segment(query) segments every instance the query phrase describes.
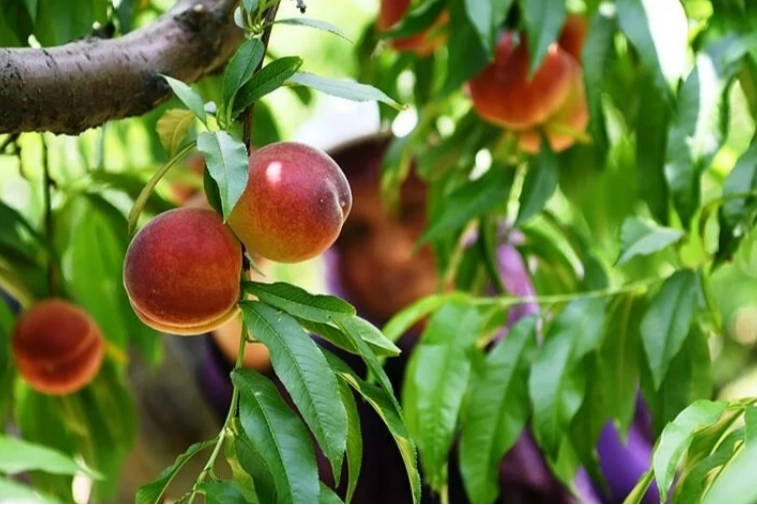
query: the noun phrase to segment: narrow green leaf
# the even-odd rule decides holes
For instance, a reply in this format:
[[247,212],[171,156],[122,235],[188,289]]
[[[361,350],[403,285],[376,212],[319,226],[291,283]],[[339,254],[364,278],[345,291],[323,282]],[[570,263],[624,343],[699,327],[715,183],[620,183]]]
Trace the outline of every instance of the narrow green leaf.
[[454,293],[434,294],[426,296],[409,305],[393,316],[386,324],[383,329],[383,333],[390,341],[395,342],[411,328],[416,323],[441,307],[454,299],[465,300],[469,295],[459,292]]
[[331,367],[339,376],[343,380],[359,393],[373,408],[382,419],[391,433],[400,452],[407,472],[413,499],[413,503],[420,503],[421,491],[421,481],[417,463],[417,454],[415,445],[409,433],[402,415],[402,411],[393,395],[385,390],[360,379],[350,367],[332,353],[326,352],[327,358]]
[[745,437],[747,442],[757,439],[757,407],[751,405],[746,408],[744,416],[745,420],[746,429],[746,433]]
[[197,149],[204,153],[209,174],[217,182],[221,201],[223,220],[226,221],[244,192],[248,183],[249,173],[249,168],[247,151],[243,142],[225,131],[220,130],[211,132],[202,132],[197,139]]
[[641,502],[654,479],[654,472],[651,467],[647,472],[644,473],[631,491],[624,500],[623,504],[639,504]]
[[[339,348],[344,350],[353,354],[360,354],[351,337],[348,336],[343,329],[333,324],[320,323],[311,321],[301,318],[297,318],[301,325],[307,330],[322,337]],[[377,356],[398,356],[402,351],[392,342],[380,335],[377,330],[366,332],[363,337],[364,341]],[[365,337],[375,337],[379,336],[375,341],[366,339]],[[358,321],[360,318],[353,318],[353,321]]]
[[719,236],[718,259],[723,260],[731,257],[741,240],[740,228],[745,226],[747,217],[757,209],[757,195],[753,196],[745,195],[739,199],[732,196],[747,191],[757,191],[757,142],[753,142],[749,147],[739,158],[733,168],[727,176],[723,186],[723,198],[730,198],[723,203],[719,211],[719,221],[720,229]]
[[328,323],[337,318],[354,316],[356,312],[354,307],[340,298],[334,296],[317,294],[313,295],[301,288],[288,283],[281,282],[265,283],[248,281],[244,283],[245,291],[256,296],[262,301],[272,306],[285,311],[293,316],[321,323]]
[[468,355],[484,324],[484,318],[477,308],[469,304],[452,301],[437,311],[429,322],[421,337],[421,343],[412,351],[416,356],[417,364],[414,375],[405,379],[413,382],[417,392],[415,409],[418,425],[414,436],[417,442],[426,480],[437,493],[446,485],[446,468],[459,413],[471,370],[471,365]]
[[604,326],[605,310],[605,301],[601,299],[579,299],[568,304],[553,322],[548,331],[544,343],[535,358],[531,368],[529,380],[529,392],[533,405],[533,423],[534,433],[541,446],[550,458],[556,459],[563,439],[573,417],[578,411],[584,398],[586,377],[582,362],[584,356],[599,347]]
[[660,437],[659,444],[654,452],[652,464],[660,492],[661,503],[666,501],[669,488],[675,476],[676,470],[681,458],[688,449],[695,435],[696,430],[716,422],[728,405],[725,401],[714,402],[707,400],[698,400],[691,405],[678,415],[675,420],[664,429]]
[[484,69],[493,59],[493,52],[487,51],[480,38],[476,28],[470,20],[462,1],[448,2],[450,20],[448,24],[450,32],[449,39],[446,45],[449,49],[447,65],[447,76],[443,87],[437,98],[444,97],[460,89],[465,83]]
[[247,13],[251,14],[251,15],[255,13],[258,9],[259,5],[259,0],[242,0],[244,6]]
[[223,75],[222,92],[224,108],[231,109],[233,105],[235,97],[240,88],[248,82],[252,77],[256,69],[262,60],[265,52],[265,48],[259,39],[254,38],[247,40],[240,45],[226,67]]
[[57,450],[20,439],[0,435],[0,452],[3,456],[0,460],[0,473],[13,474],[34,470],[63,475],[71,475],[82,474],[94,479],[103,479],[102,475],[98,472],[78,464],[65,454]]
[[437,239],[451,231],[460,229],[471,220],[481,216],[496,207],[506,204],[514,179],[514,172],[501,164],[494,164],[487,173],[474,181],[468,182],[453,192],[445,199],[446,203],[444,209],[418,240],[418,245]]
[[339,381],[340,394],[347,413],[348,424],[346,454],[348,477],[348,481],[345,498],[348,503],[352,501],[352,498],[358,482],[362,466],[363,452],[363,443],[359,411],[352,391],[343,381]]
[[[731,460],[738,449],[737,445],[744,441],[744,429],[737,429],[727,435],[724,439],[711,454],[697,462],[686,474],[684,478],[675,486],[675,492],[670,503],[702,503],[703,495],[710,484],[708,477],[712,475],[713,470],[723,467]],[[687,467],[691,466],[687,461]]]
[[550,45],[556,41],[563,27],[567,14],[565,2],[555,2],[551,0],[526,0],[521,2],[521,6],[528,36],[530,62],[529,75],[532,76],[541,65]]
[[630,216],[624,221],[621,231],[621,247],[620,256],[617,262],[618,266],[637,256],[646,256],[662,250],[675,243],[681,239],[684,235],[684,230],[662,227],[658,226],[652,223],[634,216]]
[[277,496],[277,480],[274,476],[274,471],[271,465],[275,458],[265,459],[258,451],[251,441],[245,434],[238,418],[235,421],[235,433],[233,449],[240,466],[250,479],[254,485],[256,494],[260,503],[282,503]]
[[379,89],[370,85],[356,82],[351,80],[326,78],[307,72],[297,72],[288,78],[286,85],[294,85],[305,86],[330,95],[354,101],[362,102],[367,101],[377,101],[385,103],[398,110],[404,109],[406,107],[391,98]]
[[670,103],[679,80],[685,72],[688,52],[688,21],[684,9],[679,0],[617,0],[616,5],[619,24],[622,30],[637,50],[645,67],[654,73],[656,84]]
[[36,0],[24,0],[29,16],[33,24],[35,22],[37,15],[37,5],[38,1]]
[[[263,503],[258,496],[254,480],[252,476],[242,465],[236,448],[237,440],[244,436],[235,433],[233,437],[227,437],[224,443],[224,452],[225,458],[232,472],[232,480],[237,486],[244,499],[237,503]],[[272,482],[272,477],[268,482]]]
[[654,298],[642,321],[641,328],[641,334],[655,389],[659,388],[670,366],[670,363],[680,350],[689,333],[697,300],[697,294],[699,285],[697,273],[691,270],[679,270],[666,280]]
[[247,503],[245,496],[237,485],[233,482],[214,480],[201,483],[199,489],[205,496],[204,503],[208,504]]
[[162,503],[163,495],[168,487],[187,461],[204,449],[213,445],[214,441],[211,440],[192,444],[182,455],[178,456],[174,463],[169,467],[164,469],[156,479],[140,487],[136,495],[136,503],[143,504],[153,504]]
[[0,495],[4,503],[27,504],[50,504],[61,503],[60,499],[41,492],[33,488],[0,475]]
[[500,491],[499,467],[502,458],[518,439],[524,428],[529,415],[528,380],[529,363],[527,357],[536,344],[535,331],[536,317],[527,317],[520,320],[508,333],[507,337],[496,344],[487,357],[481,380],[475,383],[476,388],[470,392],[471,398],[465,409],[466,413],[462,427],[462,435],[460,441],[460,469],[467,494],[474,503],[493,503]]
[[252,369],[238,369],[231,372],[232,383],[240,390],[239,417],[245,432],[255,450],[265,461],[274,479],[279,503],[317,503],[319,492],[319,479],[315,455],[308,431],[300,419],[287,405],[274,385],[266,378]]
[[246,301],[240,303],[245,321],[252,335],[266,346],[270,353],[273,369],[283,384],[332,465],[334,474],[340,471],[346,446],[347,426],[347,417],[344,405],[338,395],[334,394],[338,386],[337,380],[318,346],[293,318],[259,301]]
[[300,57],[293,56],[278,58],[262,68],[259,72],[255,73],[251,79],[239,89],[233,103],[233,108],[232,119],[239,115],[243,110],[264,96],[282,86],[288,79],[294,75],[301,66],[303,61]]
[[321,20],[309,18],[297,18],[289,18],[277,20],[276,19],[275,24],[286,24],[314,28],[334,34],[350,42],[354,42],[348,38],[344,32],[332,24]]
[[516,224],[522,224],[538,214],[545,206],[557,189],[559,174],[559,162],[554,152],[552,152],[547,142],[542,138],[540,154],[534,159],[525,178],[519,200],[520,206],[516,220]]
[[336,493],[336,492],[329,487],[324,483],[320,481],[320,486],[319,499],[318,503],[323,504],[340,504],[344,503]]
[[358,336],[375,350],[382,355],[386,355],[395,356],[400,354],[401,350],[391,341],[386,338],[377,327],[367,320],[359,317],[354,317],[349,320],[349,325],[354,336]]
[[156,128],[160,141],[169,157],[173,157],[177,153],[180,148],[182,143],[187,136],[190,128],[196,116],[191,111],[183,109],[169,109],[157,121]]
[[757,499],[757,488],[754,484],[754,470],[757,465],[757,443],[753,440],[745,445],[742,451],[723,471],[706,494],[701,503],[754,503]]
[[492,54],[497,41],[497,30],[506,17],[514,0],[464,0],[466,12],[479,37],[482,46],[488,53]]
[[646,72],[643,76],[639,85],[640,89],[640,110],[645,111],[638,115],[635,131],[636,137],[636,151],[637,165],[639,174],[640,194],[647,203],[652,214],[656,220],[663,224],[667,224],[669,220],[668,185],[664,172],[667,148],[667,140],[671,117],[672,109],[659,89],[655,84],[651,73]]
[[189,86],[183,82],[166,75],[161,74],[165,79],[174,92],[177,97],[190,111],[204,123],[207,123],[207,118],[204,106],[201,96]]

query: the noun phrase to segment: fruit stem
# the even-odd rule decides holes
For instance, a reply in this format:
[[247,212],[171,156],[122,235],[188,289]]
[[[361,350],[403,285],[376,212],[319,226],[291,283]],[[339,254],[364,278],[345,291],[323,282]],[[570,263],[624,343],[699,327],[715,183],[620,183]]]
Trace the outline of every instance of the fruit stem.
[[[261,37],[261,41],[263,45],[263,55],[253,75],[261,70],[264,61],[268,46],[274,21],[280,4],[280,0],[278,0],[269,7],[264,16],[264,22],[265,28]],[[252,120],[254,108],[254,101],[243,111],[243,140],[248,153],[250,152],[252,129]]]
[[[193,503],[199,486],[212,471],[216,460],[222,448],[231,423],[236,414],[239,394],[239,388],[235,385],[233,385],[232,397],[227,415],[216,439],[216,443],[208,460],[199,475],[192,488],[188,503]],[[240,369],[242,366],[246,340],[247,330],[247,324],[243,321],[239,342],[238,351],[236,360],[234,370]]]

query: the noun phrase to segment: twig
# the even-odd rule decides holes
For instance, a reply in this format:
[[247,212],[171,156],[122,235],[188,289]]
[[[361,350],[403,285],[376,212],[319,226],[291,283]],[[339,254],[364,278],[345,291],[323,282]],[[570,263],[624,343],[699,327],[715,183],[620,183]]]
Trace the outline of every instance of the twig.
[[[264,50],[263,57],[255,70],[256,74],[262,68],[270,37],[276,15],[280,4],[280,0],[267,9],[264,18],[265,28],[261,38]],[[254,101],[243,111],[243,138],[245,146],[248,152],[250,151],[252,128],[252,119],[254,108]]]

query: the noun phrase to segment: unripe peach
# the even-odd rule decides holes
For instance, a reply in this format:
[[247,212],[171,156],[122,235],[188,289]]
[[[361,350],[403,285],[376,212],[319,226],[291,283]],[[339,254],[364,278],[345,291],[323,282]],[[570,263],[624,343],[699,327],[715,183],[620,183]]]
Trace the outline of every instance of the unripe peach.
[[240,297],[240,284],[243,258],[241,245],[234,235],[223,223],[216,211],[204,208],[185,207],[171,210],[156,216],[135,235],[127,250],[124,265],[124,285],[135,313],[147,325],[157,330],[178,335],[198,335],[215,329],[238,313],[237,303]]
[[352,206],[352,196],[349,184],[343,172],[333,159],[320,150],[298,142],[278,142],[259,149],[251,153],[249,159],[249,180],[244,192],[229,216],[228,224],[249,252],[258,254],[270,260],[285,263],[301,262],[319,255],[334,243]]
[[575,60],[556,43],[551,44],[541,65],[529,80],[528,76],[530,61],[527,42],[525,36],[517,46],[512,33],[508,32],[501,37],[495,51],[495,60],[468,83],[469,93],[475,110],[483,118],[502,127],[517,130],[526,130],[542,123],[556,111],[564,102],[569,92],[572,76],[575,70]]
[[[440,28],[449,21],[449,13],[445,10],[428,30],[408,37],[404,37],[396,38],[391,41],[391,46],[398,51],[412,51],[422,57],[428,56],[448,39],[446,33],[440,33],[432,35],[431,32]],[[399,22],[407,12],[410,6],[411,0],[381,0],[379,15],[377,21],[377,27],[380,32],[388,31],[392,26]]]
[[[561,152],[572,146],[577,141],[577,136],[583,133],[588,125],[589,117],[585,94],[585,90],[582,71],[576,62],[572,74],[568,95],[564,103],[553,115],[549,117],[541,127],[547,136],[551,149],[555,152]],[[522,150],[528,153],[535,154],[539,152],[541,141],[538,128],[521,133],[519,137],[519,145]]]
[[12,351],[19,373],[32,388],[44,394],[63,395],[78,391],[90,383],[97,374],[102,363],[105,349],[103,336],[97,323],[82,309],[65,300],[59,299],[48,299],[37,303],[19,317],[14,327],[12,337]]

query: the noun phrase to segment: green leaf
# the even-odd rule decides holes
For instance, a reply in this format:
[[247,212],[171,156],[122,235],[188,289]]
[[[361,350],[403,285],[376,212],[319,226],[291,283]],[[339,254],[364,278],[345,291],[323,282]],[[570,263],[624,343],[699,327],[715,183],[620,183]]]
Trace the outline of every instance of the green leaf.
[[319,499],[318,503],[323,504],[340,504],[344,503],[336,493],[335,491],[330,488],[324,483],[320,481],[320,488]]
[[224,223],[226,221],[244,192],[248,183],[249,169],[247,149],[242,141],[234,137],[225,131],[202,132],[197,139],[197,149],[204,153],[208,172],[217,183],[220,195]]
[[204,493],[205,497],[204,503],[208,504],[247,503],[247,500],[237,485],[233,482],[213,480],[201,483],[199,490]]
[[236,94],[252,77],[256,69],[263,59],[265,53],[265,49],[262,43],[259,39],[254,38],[247,40],[240,45],[226,67],[223,75],[222,92],[224,108],[229,111],[232,108]]
[[652,464],[655,473],[655,477],[659,487],[661,503],[666,501],[669,488],[675,476],[676,470],[681,458],[687,450],[694,437],[696,430],[716,422],[727,406],[727,401],[714,402],[707,400],[698,400],[688,407],[677,416],[675,420],[664,429],[653,455]]
[[747,443],[742,451],[723,471],[706,494],[701,503],[754,503],[757,499],[757,488],[754,484],[754,469],[757,465],[757,443],[753,440]]
[[646,256],[662,250],[675,243],[685,235],[683,230],[657,226],[653,223],[646,221],[634,216],[629,216],[623,223],[621,231],[621,252],[616,264],[620,265],[637,256]]
[[402,351],[391,341],[386,338],[377,327],[367,320],[359,317],[351,317],[348,324],[352,333],[355,337],[359,337],[365,342],[377,353],[384,356],[398,356]]
[[646,307],[645,297],[629,294],[618,298],[608,311],[608,320],[601,352],[600,366],[602,370],[602,381],[605,392],[604,397],[607,404],[607,412],[618,422],[621,433],[627,433],[634,420],[639,375],[638,358],[641,346],[640,325]]
[[236,117],[245,109],[264,96],[282,86],[288,79],[294,75],[301,66],[303,61],[300,57],[292,56],[279,58],[275,60],[263,67],[245,84],[239,89],[233,103],[233,107],[232,120]]
[[659,388],[670,366],[670,363],[679,352],[688,334],[697,301],[697,295],[699,287],[698,274],[691,270],[679,270],[667,279],[653,299],[642,321],[641,328],[641,334],[655,389]]
[[688,21],[684,9],[679,0],[617,0],[616,4],[618,21],[622,30],[636,49],[645,67],[655,75],[655,82],[670,104],[679,80],[685,71],[688,53]]
[[636,139],[636,154],[640,188],[640,194],[647,203],[652,214],[660,223],[667,224],[669,220],[668,185],[664,172],[668,131],[672,110],[659,89],[655,85],[651,74],[647,72],[643,76],[639,85],[640,89],[640,110],[645,111],[638,115],[635,129]]
[[262,301],[276,308],[283,310],[293,316],[312,321],[323,323],[329,323],[338,318],[354,316],[356,312],[354,307],[338,297],[327,295],[312,295],[303,289],[288,283],[282,282],[266,283],[247,281],[243,285],[246,292],[256,296]]
[[382,419],[391,433],[400,452],[407,472],[414,504],[419,503],[421,495],[421,479],[418,471],[416,447],[409,433],[402,415],[402,411],[391,393],[386,390],[360,379],[350,367],[333,354],[327,351],[326,356],[332,369],[347,383],[361,395],[373,408]]
[[191,111],[183,109],[169,109],[158,119],[156,128],[160,141],[169,157],[175,156],[189,132],[189,130],[196,116]]
[[608,147],[608,139],[602,102],[602,97],[605,91],[605,78],[608,68],[608,62],[613,49],[613,40],[617,27],[617,18],[614,11],[610,12],[606,9],[598,9],[591,20],[587,33],[581,56],[581,63],[583,71],[586,95],[586,101],[590,119],[588,128],[595,146],[600,155],[600,160],[604,160]]
[[[258,496],[255,484],[256,480],[252,477],[251,472],[246,471],[240,460],[237,448],[238,441],[245,436],[235,432],[234,436],[227,437],[224,442],[224,452],[225,458],[232,472],[232,481],[235,483],[243,497],[243,500],[237,503],[263,503]],[[268,483],[272,485],[273,479],[269,477]],[[249,441],[245,440],[245,443],[249,446]],[[275,489],[273,495],[275,500]],[[264,481],[263,486],[266,486]]]
[[[93,23],[97,22],[103,25],[107,22],[109,1],[105,0],[93,0],[70,2],[63,2],[56,0],[38,0],[37,15],[34,25],[34,35],[42,46],[52,46],[61,45],[92,34]],[[26,45],[28,43],[25,39],[22,44]]]
[[20,439],[0,435],[0,452],[3,456],[0,460],[0,472],[8,474],[14,474],[31,470],[38,470],[50,473],[65,475],[83,474],[95,479],[101,479],[102,475],[75,462],[68,456],[57,450]]
[[177,97],[191,112],[205,124],[207,123],[207,118],[204,104],[200,95],[189,86],[183,82],[166,75],[161,74],[165,79],[174,92]]
[[[744,441],[744,429],[737,429],[727,435],[711,454],[697,462],[686,474],[684,479],[676,485],[674,494],[671,503],[702,503],[703,495],[710,484],[708,476],[713,474],[713,470],[723,467],[731,460],[738,449],[737,444]],[[687,461],[687,467],[691,466]]]
[[240,303],[244,319],[252,335],[266,346],[270,353],[273,369],[283,384],[332,465],[334,475],[341,471],[342,461],[346,447],[347,419],[345,408],[336,392],[338,383],[320,349],[310,337],[292,317],[258,301],[246,301]]
[[462,85],[483,70],[493,59],[493,54],[483,45],[476,28],[471,22],[462,2],[449,2],[450,20],[448,24],[450,31],[449,39],[446,45],[449,49],[447,61],[447,76],[439,98],[446,96],[460,89]]
[[30,17],[33,23],[36,19],[37,13],[37,7],[38,1],[36,0],[24,0],[24,4],[25,4]]
[[741,238],[740,229],[746,225],[746,220],[757,208],[757,195],[734,198],[734,195],[741,194],[746,191],[757,191],[757,142],[752,142],[748,149],[741,155],[728,175],[723,185],[723,198],[728,198],[719,209],[719,221],[720,225],[718,259],[730,258],[740,242]]
[[255,13],[258,9],[259,5],[259,0],[242,0],[246,11],[251,15]]
[[0,476],[0,495],[4,503],[27,504],[49,504],[61,503],[61,500],[38,490],[5,477]]
[[665,176],[671,191],[676,209],[687,228],[700,204],[700,177],[724,142],[728,123],[728,100],[726,92],[740,67],[740,57],[744,51],[742,40],[735,36],[719,39],[707,47],[705,51],[698,53],[696,65],[682,86],[678,102],[678,113],[670,131],[665,169]]
[[446,468],[457,422],[458,415],[471,371],[471,365],[467,354],[472,348],[484,325],[484,318],[477,308],[467,303],[451,302],[437,311],[422,334],[420,343],[413,352],[417,361],[415,373],[404,380],[412,381],[417,391],[417,405],[405,407],[415,411],[417,416],[417,431],[413,434],[418,444],[421,462],[425,471],[425,480],[437,492],[446,485]]
[[330,95],[354,101],[362,102],[367,101],[377,101],[385,103],[398,110],[404,109],[405,107],[391,98],[379,89],[370,85],[343,79],[332,79],[323,77],[307,72],[298,72],[288,78],[287,85],[294,85],[305,86]]
[[426,296],[407,306],[393,316],[386,324],[383,329],[383,333],[390,341],[395,342],[411,328],[414,324],[454,299],[464,300],[468,298],[467,293],[455,292],[454,293],[434,294]]
[[301,18],[289,18],[277,20],[273,24],[285,24],[308,27],[319,29],[336,35],[350,42],[352,42],[344,33],[344,32],[337,27],[327,22],[321,20],[309,18]]
[[500,492],[499,466],[502,458],[518,439],[524,428],[529,415],[528,380],[529,363],[527,359],[536,342],[535,333],[536,317],[525,317],[509,330],[507,337],[495,345],[488,355],[481,379],[475,382],[475,388],[470,392],[471,398],[466,407],[460,442],[460,469],[467,494],[474,503],[493,503]]
[[348,424],[346,454],[348,477],[348,481],[345,498],[348,503],[352,501],[352,498],[357,485],[361,470],[363,455],[363,442],[361,430],[360,415],[351,389],[347,386],[345,382],[339,381],[340,394],[347,413]]
[[514,172],[501,164],[494,164],[487,173],[474,181],[466,183],[444,199],[446,203],[443,211],[430,225],[418,241],[418,245],[437,239],[451,231],[460,229],[471,220],[483,215],[495,207],[503,205],[507,201],[514,179]]
[[757,407],[752,405],[747,407],[744,414],[746,429],[746,441],[749,442],[757,438]]
[[492,54],[497,41],[497,31],[499,27],[505,19],[514,0],[465,0],[465,7],[468,18],[478,34],[482,46],[488,54]]
[[204,449],[212,446],[215,442],[211,440],[192,444],[182,455],[178,456],[174,463],[170,466],[164,469],[156,479],[140,487],[136,495],[136,503],[143,504],[153,504],[162,503],[163,495],[173,479],[179,472],[187,461]]
[[[259,503],[275,503],[279,502],[277,495],[277,481],[274,477],[274,472],[270,465],[268,460],[261,455],[239,425],[239,417],[234,422],[236,435],[234,438],[234,451],[241,467],[251,480],[255,487],[255,492],[259,499]],[[272,462],[276,458],[271,458]]]
[[554,152],[552,152],[547,142],[542,137],[540,154],[533,159],[533,163],[529,168],[525,178],[519,200],[520,206],[516,220],[516,225],[525,223],[540,212],[557,189],[559,173],[559,162]]
[[[319,323],[300,318],[297,318],[298,322],[307,330],[322,337],[337,347],[353,354],[360,354],[351,337],[348,336],[343,329],[332,324]],[[402,351],[392,342],[380,335],[377,329],[374,330],[367,330],[361,337],[368,346],[378,356],[398,356]],[[375,342],[365,339],[375,337],[379,337]],[[354,318],[353,321],[360,321],[360,318]]]
[[239,417],[245,432],[255,450],[265,461],[271,472],[276,487],[278,503],[316,503],[319,493],[319,479],[315,455],[308,431],[300,419],[286,404],[272,382],[254,370],[245,368],[232,371],[231,376],[234,386],[240,390]]
[[551,0],[527,0],[520,2],[528,37],[530,61],[529,76],[533,76],[542,63],[550,45],[556,41],[563,27],[567,13],[564,2],[555,2]]
[[568,304],[550,326],[542,346],[535,358],[531,368],[529,380],[529,390],[534,409],[533,416],[534,433],[541,446],[550,458],[556,459],[566,431],[573,417],[578,411],[584,398],[586,378],[582,360],[585,355],[599,347],[604,326],[605,310],[605,301],[601,299],[579,299]]

